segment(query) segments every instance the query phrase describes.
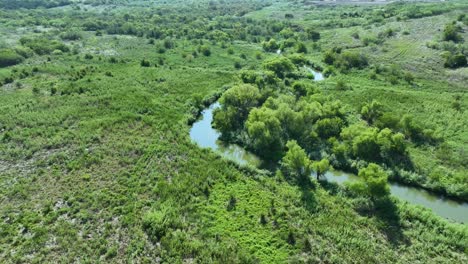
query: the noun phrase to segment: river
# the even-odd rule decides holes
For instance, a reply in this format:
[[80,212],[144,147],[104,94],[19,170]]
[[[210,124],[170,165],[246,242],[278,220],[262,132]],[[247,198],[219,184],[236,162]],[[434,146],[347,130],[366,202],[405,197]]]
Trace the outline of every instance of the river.
[[[219,140],[221,134],[212,127],[213,115],[213,110],[220,106],[218,101],[202,111],[201,119],[194,123],[190,131],[190,136],[193,141],[203,148],[210,148],[226,158],[242,165],[250,165],[258,167],[263,163],[259,157],[236,144],[228,144]],[[445,218],[451,219],[457,222],[468,223],[468,203],[458,202],[429,192],[420,188],[402,185],[394,182],[390,182],[391,194],[396,197],[414,204],[420,205],[432,209],[433,212]],[[328,181],[343,184],[346,182],[360,181],[359,177],[353,174],[347,173],[339,171],[326,172],[325,176]],[[319,72],[314,71],[313,73],[316,81],[319,77],[323,79],[323,75],[315,74]]]

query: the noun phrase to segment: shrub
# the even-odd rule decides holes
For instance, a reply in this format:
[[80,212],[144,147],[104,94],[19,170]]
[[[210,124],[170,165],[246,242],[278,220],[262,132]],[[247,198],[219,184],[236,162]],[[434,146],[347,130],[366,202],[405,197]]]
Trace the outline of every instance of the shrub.
[[18,54],[13,50],[9,49],[4,49],[0,50],[0,67],[6,67],[10,66],[15,65],[22,62],[24,59],[25,58]]
[[141,59],[140,65],[143,67],[150,67],[151,66],[149,61],[145,60],[144,58],[142,61]]
[[68,52],[70,49],[63,43],[56,40],[52,40],[42,37],[38,38],[33,38],[35,39],[27,38],[22,38],[21,37],[20,42],[23,46],[28,47],[33,50],[36,54],[41,55],[46,55],[51,53],[55,50],[59,50],[63,52]]
[[447,41],[451,41],[456,42],[461,41],[462,38],[460,34],[459,33],[460,29],[454,24],[452,23],[448,23],[444,29],[443,34],[443,40]]
[[66,40],[74,41],[82,39],[82,37],[81,33],[74,31],[71,31],[63,33],[60,36],[61,39]]
[[306,31],[307,37],[308,39],[313,41],[315,42],[319,40],[321,36],[320,37],[320,33],[311,28],[308,28]]
[[262,45],[263,49],[268,52],[275,52],[279,49],[279,45],[277,43],[275,39],[271,39],[267,42],[263,42]]
[[450,54],[446,55],[446,60],[444,64],[444,67],[451,68],[456,68],[465,67],[467,64],[467,60],[466,56],[460,53],[456,54]]

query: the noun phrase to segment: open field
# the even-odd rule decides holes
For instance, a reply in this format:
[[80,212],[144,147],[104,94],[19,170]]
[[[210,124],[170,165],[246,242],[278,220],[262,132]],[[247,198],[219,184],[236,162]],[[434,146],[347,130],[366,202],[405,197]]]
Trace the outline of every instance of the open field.
[[[32,0],[28,1],[0,1],[0,227],[0,262],[5,263],[345,263],[467,263],[468,226],[438,216],[426,208],[404,202],[393,196],[315,180],[310,174],[301,180],[301,171],[319,171],[316,161],[326,159],[337,168],[359,172],[376,164],[385,175],[382,191],[389,180],[422,188],[462,201],[468,201],[467,66],[450,69],[444,66],[447,49],[453,49],[453,54],[466,55],[467,19],[458,21],[460,42],[443,41],[444,27],[468,11],[465,1],[419,3],[344,2],[288,1],[55,1]],[[201,148],[189,138],[190,125],[204,108],[220,98],[225,114],[224,137],[278,163],[278,170],[263,170],[226,160],[212,150]],[[355,130],[376,131],[381,139],[384,128],[391,131],[392,141],[402,135],[399,146],[388,146],[378,141],[380,159],[353,151],[356,138],[361,137]],[[292,141],[296,141],[306,157],[305,165],[293,173],[287,166]],[[324,81],[313,83],[303,66],[319,68],[328,76]],[[347,52],[365,56],[366,65],[346,68]],[[365,110],[374,99],[382,104],[374,121]],[[241,99],[233,117],[229,111],[229,90]],[[263,144],[261,130],[278,138],[271,144]],[[329,51],[336,61],[330,64],[324,58]],[[414,123],[405,123],[404,115],[410,115]],[[325,126],[331,121],[339,123],[339,132],[334,125]],[[263,120],[280,120],[261,125]],[[331,130],[318,130],[319,124]],[[390,157],[383,150],[391,147]]]

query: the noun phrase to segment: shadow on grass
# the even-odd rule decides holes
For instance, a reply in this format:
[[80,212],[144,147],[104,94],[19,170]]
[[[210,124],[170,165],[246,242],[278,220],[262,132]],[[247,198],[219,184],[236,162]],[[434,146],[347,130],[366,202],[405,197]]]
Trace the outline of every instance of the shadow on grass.
[[381,223],[378,226],[379,230],[385,235],[387,239],[391,244],[395,246],[403,244],[407,245],[411,244],[410,243],[409,239],[405,237],[402,228],[401,221],[398,209],[394,201],[389,198],[384,198],[374,202],[375,209],[372,212],[373,216],[379,219]]
[[327,181],[329,180],[324,179],[320,179],[319,182],[320,186],[330,193],[332,195],[337,195],[342,189],[338,183],[332,182]]
[[313,213],[317,212],[318,204],[314,191],[315,191],[317,187],[313,182],[309,181],[305,182],[303,182],[299,183],[299,187],[301,191],[301,201],[308,212]]

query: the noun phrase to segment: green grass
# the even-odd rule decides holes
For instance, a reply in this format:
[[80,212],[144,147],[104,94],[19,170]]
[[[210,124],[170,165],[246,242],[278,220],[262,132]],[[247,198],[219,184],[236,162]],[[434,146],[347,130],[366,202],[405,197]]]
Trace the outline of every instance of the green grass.
[[[410,263],[414,262],[463,263],[467,261],[467,226],[443,220],[428,210],[397,201],[394,208],[366,213],[360,210],[364,202],[335,186],[319,185],[302,188],[288,183],[279,175],[237,165],[206,149],[201,149],[189,139],[189,122],[206,103],[238,80],[234,62],[240,62],[243,68],[260,69],[262,61],[278,55],[263,53],[260,60],[256,58],[262,44],[247,40],[227,41],[226,49],[203,38],[211,50],[211,57],[200,55],[190,61],[185,57],[200,46],[187,39],[174,39],[176,47],[161,54],[156,51],[162,39],[151,45],[145,37],[118,35],[95,36],[95,32],[83,32],[84,40],[66,43],[71,47],[77,46],[77,54],[70,53],[29,57],[22,64],[0,69],[0,80],[13,75],[15,83],[0,86],[0,259],[5,263],[41,263],[60,262],[105,263],[126,262],[151,263],[160,260],[164,263],[285,263],[318,262],[341,263]],[[439,146],[411,147],[411,157],[425,175],[435,166],[445,166],[454,174],[466,171],[461,159],[467,145],[464,113],[451,110],[454,95],[462,94],[461,109],[468,107],[462,86],[458,80],[426,79],[428,61],[418,59],[415,64],[425,66],[417,69],[416,87],[402,83],[393,86],[382,76],[370,81],[367,70],[332,77],[317,85],[327,94],[343,101],[354,114],[364,102],[377,98],[395,115],[410,113],[426,125],[436,127],[447,142],[453,160],[442,159],[437,154]],[[86,7],[75,11],[72,6],[41,10],[17,10],[0,13],[0,33],[15,43],[22,36],[38,36],[43,33],[33,33],[36,18],[54,34],[64,28],[78,28],[82,17],[91,18],[109,7],[112,17],[129,13],[137,18],[136,25],[144,27],[151,23],[144,15],[157,5],[171,10],[160,25],[178,31],[179,12],[188,17],[216,12],[197,0],[193,10],[159,2],[134,1],[113,6]],[[369,54],[373,63],[378,62],[403,64],[426,54],[437,57],[433,50],[418,51],[424,42],[408,46],[424,30],[422,26],[408,36],[386,40],[387,54],[378,50]],[[252,8],[247,16],[259,19],[284,18],[283,12],[295,11],[285,3],[254,11],[251,5],[233,2],[226,13],[233,14],[241,9]],[[321,50],[325,50],[339,43],[356,44],[349,36],[354,27],[322,30]],[[162,239],[152,236],[145,222],[155,211],[167,218]],[[323,13],[329,20],[337,12],[317,8],[296,16],[299,24],[306,25],[318,20]],[[401,23],[411,28],[434,19],[441,27],[454,13]],[[308,58],[321,65],[322,52],[312,49],[312,42],[306,42],[309,50]],[[336,90],[335,83],[343,77],[353,89],[345,91]],[[151,67],[140,67],[141,59],[150,60]],[[231,196],[237,201],[235,207],[227,210]],[[396,61],[392,61],[394,54],[404,50]],[[216,24],[204,17],[201,24]],[[111,57],[118,58],[117,64],[108,62]],[[454,182],[449,178],[444,186],[451,186]],[[85,54],[92,54],[94,59],[84,59]],[[30,76],[19,77],[24,69]],[[466,75],[465,68],[455,74]],[[164,65],[155,66],[162,57]],[[291,233],[296,243],[288,241]],[[259,221],[264,214],[266,223]]]

